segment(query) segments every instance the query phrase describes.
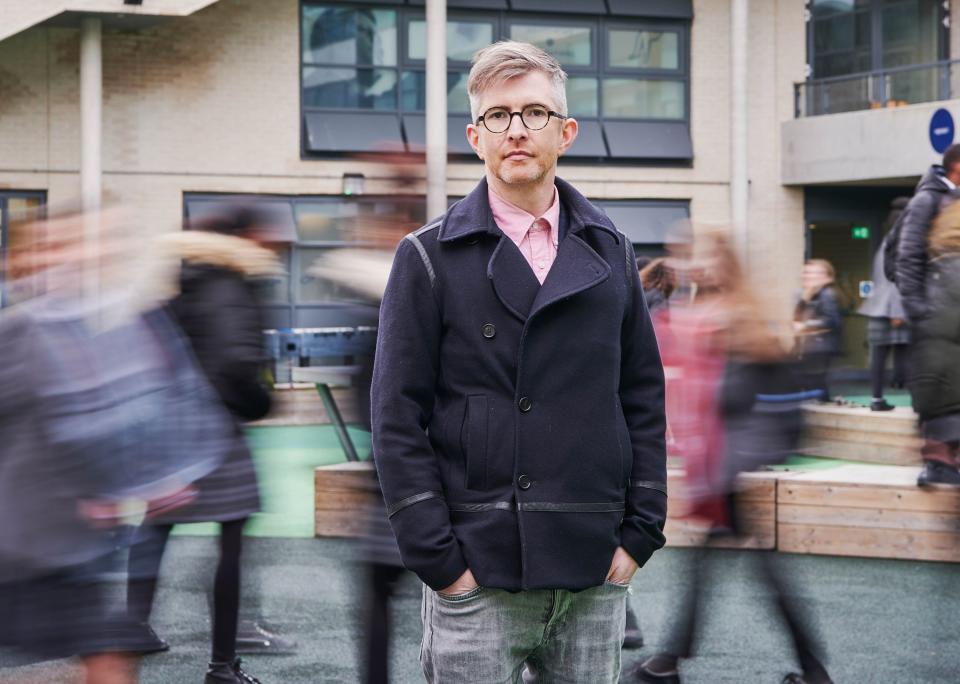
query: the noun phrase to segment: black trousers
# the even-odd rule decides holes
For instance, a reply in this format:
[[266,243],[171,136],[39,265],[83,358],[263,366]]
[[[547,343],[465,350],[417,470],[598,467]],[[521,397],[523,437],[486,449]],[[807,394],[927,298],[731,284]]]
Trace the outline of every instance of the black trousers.
[[[243,529],[247,518],[221,523],[220,542],[220,555],[214,580],[213,607],[212,662],[228,662],[233,660],[236,654],[236,642],[240,600],[240,561]],[[163,554],[173,525],[148,526],[141,527],[142,538],[130,548],[127,593],[128,615],[140,622],[149,622]]]
[[363,638],[361,642],[361,668],[365,670],[365,677],[363,681],[367,684],[389,684],[390,603],[396,587],[396,583],[405,572],[403,568],[388,564],[372,563],[367,568],[368,583],[366,589],[366,606]]
[[[813,638],[796,600],[792,598],[785,579],[778,569],[772,554],[766,551],[749,552],[758,568],[760,581],[774,594],[778,610],[787,628],[804,675],[812,681],[826,681],[827,673],[816,654],[820,650]],[[677,613],[668,633],[666,652],[679,658],[691,657],[696,631],[697,616],[702,604],[703,591],[710,576],[710,565],[716,550],[708,547],[694,550],[693,568],[693,578],[683,596],[679,597]],[[743,529],[737,509],[731,496],[731,517],[735,534],[740,534]]]
[[873,399],[882,399],[884,394],[885,367],[889,354],[893,353],[894,369],[893,385],[901,387],[905,386],[906,380],[909,345],[898,344],[900,345],[872,345],[871,350],[871,373],[872,395]]

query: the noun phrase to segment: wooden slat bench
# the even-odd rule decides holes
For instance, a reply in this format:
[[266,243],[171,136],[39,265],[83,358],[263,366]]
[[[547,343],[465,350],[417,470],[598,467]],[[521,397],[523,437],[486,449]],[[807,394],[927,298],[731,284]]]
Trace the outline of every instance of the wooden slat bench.
[[916,487],[917,467],[846,465],[834,469],[792,474],[781,478],[778,484],[777,531],[779,550],[788,552],[869,557],[960,562],[960,489],[945,486],[923,489]]

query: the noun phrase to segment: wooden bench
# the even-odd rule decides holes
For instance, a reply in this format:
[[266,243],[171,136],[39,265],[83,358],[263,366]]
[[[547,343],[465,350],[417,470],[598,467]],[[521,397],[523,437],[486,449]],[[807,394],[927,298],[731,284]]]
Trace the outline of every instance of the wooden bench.
[[[727,538],[716,540],[711,545],[718,548],[742,548],[774,550],[777,542],[776,526],[777,480],[780,474],[773,472],[755,472],[741,475],[738,479],[738,499],[745,524],[750,534],[739,539]],[[671,498],[668,508],[668,518],[664,533],[669,547],[695,547],[703,544],[706,528],[696,521],[674,515],[673,513],[681,514],[683,481],[683,472],[678,469],[669,469],[668,474],[668,490]]]
[[846,465],[834,469],[784,475],[778,482],[777,529],[777,546],[780,551],[814,554],[960,562],[960,489],[946,486],[923,489],[916,487],[916,478],[919,471],[917,467]]
[[900,408],[887,412],[873,412],[865,407],[847,407],[825,404],[804,406],[805,431],[801,451],[808,455],[886,465],[919,465],[921,441],[917,434],[916,416],[910,408]]

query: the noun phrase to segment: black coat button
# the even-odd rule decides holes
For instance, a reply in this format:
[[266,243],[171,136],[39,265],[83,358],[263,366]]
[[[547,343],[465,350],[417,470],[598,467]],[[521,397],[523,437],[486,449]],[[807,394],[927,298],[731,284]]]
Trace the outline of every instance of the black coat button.
[[518,406],[521,412],[529,412],[532,407],[532,401],[527,397],[521,397],[518,403]]
[[525,490],[529,489],[532,484],[530,477],[526,475],[520,475],[518,478],[517,483],[520,489]]
[[482,334],[484,338],[491,339],[496,335],[496,329],[494,325],[489,323],[483,325],[482,330]]

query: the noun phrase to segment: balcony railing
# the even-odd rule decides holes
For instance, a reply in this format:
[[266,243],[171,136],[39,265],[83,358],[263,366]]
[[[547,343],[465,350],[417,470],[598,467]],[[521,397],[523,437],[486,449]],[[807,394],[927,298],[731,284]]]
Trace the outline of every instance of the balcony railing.
[[796,118],[871,109],[890,108],[912,104],[949,99],[960,96],[960,60],[937,62],[813,80],[795,84],[795,114]]

